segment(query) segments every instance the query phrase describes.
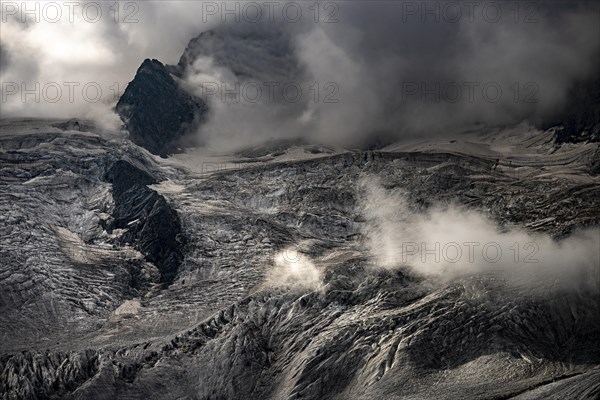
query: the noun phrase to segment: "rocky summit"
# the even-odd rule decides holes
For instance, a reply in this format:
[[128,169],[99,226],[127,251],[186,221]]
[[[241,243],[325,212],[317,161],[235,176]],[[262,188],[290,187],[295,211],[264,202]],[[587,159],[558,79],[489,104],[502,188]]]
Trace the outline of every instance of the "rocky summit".
[[165,156],[177,150],[179,141],[202,121],[208,109],[204,101],[186,92],[171,74],[168,68],[157,60],[146,59],[139,68],[134,78],[127,86],[125,91],[116,105],[116,111],[124,122],[133,142],[147,149],[153,154]]

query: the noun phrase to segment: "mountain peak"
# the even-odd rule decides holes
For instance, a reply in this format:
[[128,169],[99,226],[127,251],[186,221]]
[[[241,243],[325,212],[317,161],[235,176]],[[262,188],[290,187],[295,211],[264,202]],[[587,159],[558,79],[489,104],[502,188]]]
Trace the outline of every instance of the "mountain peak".
[[191,95],[182,88],[173,77],[168,68],[156,59],[145,59],[138,69],[135,77],[129,84],[116,106],[116,111],[124,122],[131,136],[132,141],[148,150],[154,154],[165,156],[176,150],[176,142],[192,130],[207,112],[207,106],[202,100]]

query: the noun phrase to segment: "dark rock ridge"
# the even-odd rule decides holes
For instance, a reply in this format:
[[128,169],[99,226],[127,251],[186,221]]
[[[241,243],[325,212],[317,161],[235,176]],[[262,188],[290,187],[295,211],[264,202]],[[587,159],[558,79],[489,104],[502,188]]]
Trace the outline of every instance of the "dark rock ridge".
[[569,94],[567,102],[558,124],[563,128],[557,131],[556,138],[557,143],[576,143],[589,141],[594,142],[600,142],[600,74],[578,82],[573,86]]
[[117,104],[116,111],[124,122],[133,142],[147,149],[152,153],[163,157],[177,150],[179,141],[202,121],[207,111],[207,106],[202,100],[191,95],[182,88],[171,75],[168,68],[157,60],[146,59],[139,68],[134,79],[128,85],[124,93]]
[[126,243],[131,243],[145,255],[148,261],[157,266],[161,275],[161,282],[168,285],[172,282],[177,274],[178,268],[183,259],[182,247],[185,243],[185,239],[181,232],[181,226],[179,217],[176,211],[172,209],[164,198],[155,191],[146,186],[157,182],[153,177],[124,160],[119,160],[108,170],[105,179],[113,185],[113,197],[115,204],[113,214],[114,220],[108,230],[119,229],[126,229],[121,239]]

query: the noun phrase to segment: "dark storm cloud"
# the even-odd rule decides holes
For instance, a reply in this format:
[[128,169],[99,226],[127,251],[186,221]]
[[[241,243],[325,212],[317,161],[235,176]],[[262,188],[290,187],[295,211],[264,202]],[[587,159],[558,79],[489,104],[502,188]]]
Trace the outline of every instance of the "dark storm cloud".
[[[572,82],[590,75],[598,70],[594,60],[600,48],[598,3],[588,2],[572,3],[526,3],[533,6],[527,10],[520,2],[500,3],[503,17],[496,21],[493,12],[483,13],[483,5],[476,7],[470,19],[464,7],[462,17],[453,23],[450,15],[437,14],[407,14],[407,3],[418,8],[426,4],[434,8],[435,3],[380,2],[376,4],[359,2],[345,4],[340,24],[325,27],[327,35],[351,56],[355,63],[362,66],[363,93],[371,91],[379,104],[369,126],[402,134],[431,135],[463,130],[477,127],[519,123],[522,119],[541,120],[558,111]],[[494,89],[497,85],[502,91],[502,96],[495,100]],[[515,5],[521,5],[518,15],[514,9]],[[469,94],[472,87],[474,92],[472,102]],[[482,92],[486,84],[490,93]],[[457,86],[463,91],[457,96]]]
[[8,68],[10,60],[8,51],[1,41],[0,44],[0,76],[2,75],[2,71]]
[[[354,2],[340,2],[335,16],[338,22],[314,24],[310,18],[294,23],[282,19],[270,27],[288,32],[294,39],[294,50],[306,74],[306,84],[317,81],[321,87],[332,81],[339,90],[335,95],[337,103],[305,101],[301,111],[296,103],[288,107],[296,111],[297,120],[283,122],[264,110],[260,114],[238,113],[240,105],[218,106],[223,112],[210,121],[220,128],[213,131],[211,124],[200,134],[220,136],[244,131],[244,138],[268,132],[268,136],[304,135],[314,140],[346,144],[364,143],[376,135],[399,139],[409,136],[429,136],[518,124],[524,121],[542,126],[561,112],[570,87],[577,81],[592,75],[598,68],[600,4],[592,2],[482,2],[470,7],[467,2],[454,2],[460,8],[446,8],[449,2]],[[240,60],[256,58],[255,50],[241,41],[235,56]],[[251,33],[258,27],[241,22],[235,28]],[[248,135],[249,126],[256,126],[260,131]]]
[[[102,54],[85,63],[78,61],[80,54],[73,54],[73,60],[62,60],[60,79],[99,80],[105,87],[118,80],[122,90],[144,58],[157,58],[167,64],[176,64],[191,38],[215,28],[229,39],[228,47],[234,54],[215,54],[214,61],[230,59],[230,63],[205,60],[186,79],[194,92],[205,79],[241,82],[253,78],[263,81],[296,79],[305,87],[317,82],[320,92],[319,102],[305,98],[293,104],[262,102],[238,105],[215,103],[210,123],[199,133],[210,137],[228,137],[227,142],[243,144],[251,138],[305,136],[315,140],[346,144],[360,143],[375,134],[385,134],[394,138],[438,135],[488,127],[517,124],[523,121],[540,122],[559,112],[573,82],[589,77],[596,71],[599,43],[600,4],[596,2],[480,2],[472,9],[469,2],[426,2],[374,1],[322,2],[316,24],[312,2],[295,2],[302,6],[303,16],[297,23],[281,15],[282,6],[276,9],[274,21],[263,18],[257,23],[251,23],[242,16],[240,22],[229,19],[223,24],[222,2],[207,2],[218,5],[219,11],[207,19],[206,2],[194,1],[140,2],[134,23],[114,22],[108,9],[103,19],[88,30],[86,38],[110,52],[110,63]],[[53,79],[48,69],[24,71],[25,59],[37,66],[48,64],[52,52],[44,55],[30,42],[10,44],[11,63],[7,70],[12,78],[31,79],[32,74],[43,80]],[[273,47],[264,41],[247,40],[266,30],[275,31]],[[299,74],[287,73],[286,64],[271,60],[284,59],[297,61]],[[331,91],[323,89],[329,83],[335,84],[334,103],[322,101]],[[290,46],[281,46],[281,37],[290,37]],[[234,76],[243,65],[246,77]],[[496,6],[501,8],[501,17],[497,19]],[[65,113],[77,111],[67,105]],[[19,49],[19,57],[13,56],[15,47]],[[127,13],[121,9],[120,20]],[[269,62],[257,62],[258,57]],[[283,50],[291,53],[281,56]]]

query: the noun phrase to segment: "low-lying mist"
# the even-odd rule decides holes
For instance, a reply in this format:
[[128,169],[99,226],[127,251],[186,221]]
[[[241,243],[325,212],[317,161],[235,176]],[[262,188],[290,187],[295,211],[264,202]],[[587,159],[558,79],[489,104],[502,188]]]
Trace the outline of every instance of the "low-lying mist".
[[367,221],[363,232],[369,249],[377,266],[388,268],[408,266],[417,273],[445,281],[469,274],[494,273],[501,274],[514,283],[549,281],[560,287],[585,287],[598,291],[600,260],[600,232],[599,228],[582,230],[558,241],[546,234],[529,232],[518,228],[504,228],[478,211],[470,210],[458,205],[435,206],[426,211],[415,211],[402,189],[386,190],[376,178],[371,177],[361,182],[362,210]]
[[[375,270],[408,268],[414,273],[426,277],[429,282],[445,284],[456,279],[472,275],[494,275],[511,284],[566,290],[585,290],[595,293],[599,291],[600,275],[600,228],[591,228],[579,230],[566,237],[557,240],[547,234],[527,231],[523,228],[502,226],[480,211],[469,209],[457,204],[435,205],[426,210],[420,210],[411,203],[407,194],[401,189],[385,189],[376,175],[362,178],[358,186],[359,210],[365,219],[363,226],[361,243],[365,244],[372,260],[369,267]],[[288,247],[277,253],[266,275],[266,286],[281,287],[320,291],[325,288],[324,275],[327,256],[312,259],[299,245]]]
[[285,287],[318,291],[323,288],[322,276],[322,272],[307,255],[302,253],[296,248],[292,246],[284,249],[276,254],[272,265],[266,276],[266,285],[273,287]]

